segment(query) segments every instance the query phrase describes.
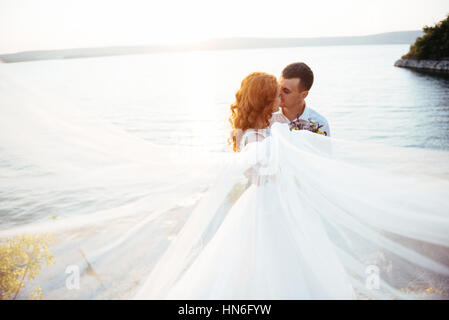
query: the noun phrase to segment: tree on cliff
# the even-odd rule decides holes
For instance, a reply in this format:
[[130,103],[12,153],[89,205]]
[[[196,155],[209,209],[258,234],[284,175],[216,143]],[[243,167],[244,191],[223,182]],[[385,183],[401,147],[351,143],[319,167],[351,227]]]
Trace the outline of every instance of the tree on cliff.
[[449,58],[449,14],[445,19],[439,22],[434,26],[425,26],[423,29],[424,36],[417,38],[416,42],[410,47],[410,51],[401,58],[405,59],[428,60],[440,60],[444,58]]

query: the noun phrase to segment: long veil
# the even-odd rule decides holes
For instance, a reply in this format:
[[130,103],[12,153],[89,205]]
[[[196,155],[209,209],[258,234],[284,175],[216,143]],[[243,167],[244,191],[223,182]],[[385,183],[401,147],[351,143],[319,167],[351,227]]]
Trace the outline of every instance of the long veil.
[[78,107],[73,101],[59,97],[55,93],[38,90],[35,84],[14,74],[5,67],[1,69],[0,84],[3,93],[0,105],[0,254],[1,266],[10,278],[1,289],[2,298],[27,299],[31,294],[42,292],[45,299],[123,299],[131,297],[136,287],[152,267],[189,215],[190,209],[204,193],[220,171],[220,163],[230,155],[218,152],[207,152],[201,147],[167,146],[154,144],[128,132],[108,121],[92,115]]
[[[346,273],[359,298],[447,298],[449,285],[449,152],[390,147],[324,137],[304,131],[291,133],[286,125],[274,124],[270,137],[259,143],[251,144],[241,153],[204,151],[188,147],[160,146],[136,137],[106,122],[84,114],[69,102],[54,99],[33,89],[32,85],[3,70],[0,85],[8,95],[1,98],[0,139],[1,254],[7,253],[5,257],[43,257],[28,247],[40,248],[53,256],[38,268],[16,298],[26,299],[38,286],[49,299],[95,299],[164,298],[213,238],[232,208],[257,180],[274,184],[290,232],[296,236],[301,252],[317,265],[316,277],[332,283],[328,254],[333,252]],[[265,195],[256,193],[254,203],[263,203]],[[24,272],[24,280],[28,277],[20,261],[14,267]]]
[[[304,256],[304,265],[313,271],[308,275],[320,281],[327,295],[318,292],[314,297],[376,299],[447,298],[449,274],[449,209],[448,153],[385,147],[373,144],[369,145],[328,138],[305,131],[290,133],[286,124],[273,124],[271,136],[261,142],[250,144],[233,162],[212,190],[203,198],[171,246],[154,268],[146,282],[134,298],[139,299],[160,299],[171,297],[170,292],[205,248],[226,218],[227,214],[249,187],[269,182],[275,186],[273,195],[262,191],[253,193],[251,204],[244,208],[249,213],[254,208],[268,207],[275,197],[280,197],[281,205],[279,219],[286,219],[287,231],[296,241],[297,254]],[[345,284],[336,280],[341,266],[347,276],[347,282],[353,289],[354,295],[343,295]],[[256,244],[245,253],[250,257],[257,254]],[[218,270],[207,270],[216,277],[220,277]],[[225,251],[232,260],[233,250]],[[184,299],[192,298],[186,289]],[[239,244],[233,243],[237,255]],[[205,297],[217,298],[206,293]]]

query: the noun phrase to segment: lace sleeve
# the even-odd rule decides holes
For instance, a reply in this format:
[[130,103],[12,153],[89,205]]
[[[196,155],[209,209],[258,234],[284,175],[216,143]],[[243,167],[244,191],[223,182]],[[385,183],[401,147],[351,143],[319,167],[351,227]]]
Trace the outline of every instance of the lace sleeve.
[[259,132],[252,132],[246,136],[242,142],[242,150],[246,149],[246,150],[251,156],[251,164],[249,168],[243,173],[248,179],[248,185],[252,184],[259,185],[263,184],[269,180],[273,175],[273,167],[274,163],[270,156],[270,145],[269,140],[263,133]]
[[244,147],[248,144],[250,143],[257,142],[264,140],[265,138],[262,134],[255,132],[253,132],[245,137],[245,138],[242,142],[242,147]]

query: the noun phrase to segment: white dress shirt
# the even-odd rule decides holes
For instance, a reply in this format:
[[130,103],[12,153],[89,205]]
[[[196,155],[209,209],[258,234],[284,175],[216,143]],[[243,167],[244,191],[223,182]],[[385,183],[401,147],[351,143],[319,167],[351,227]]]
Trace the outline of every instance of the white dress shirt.
[[[293,120],[301,119],[302,120],[308,121],[309,119],[315,122],[317,122],[321,125],[323,125],[324,126],[319,129],[326,132],[328,137],[329,135],[330,137],[330,128],[327,119],[322,115],[316,111],[306,105],[304,111],[301,116]],[[282,113],[282,108],[277,112],[273,113],[272,117],[270,120],[270,126],[275,122],[287,123],[288,125],[291,121]]]

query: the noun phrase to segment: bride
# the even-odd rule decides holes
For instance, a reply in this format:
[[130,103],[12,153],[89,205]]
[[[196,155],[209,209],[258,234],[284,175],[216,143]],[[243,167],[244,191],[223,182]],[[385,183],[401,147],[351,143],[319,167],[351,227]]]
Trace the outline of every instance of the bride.
[[287,124],[275,123],[270,126],[270,118],[280,108],[279,87],[275,76],[256,71],[243,79],[231,109],[231,133],[229,141],[235,154],[213,189],[203,198],[169,248],[158,262],[134,298],[139,299],[360,299],[423,298],[423,293],[431,293],[440,298],[447,298],[449,270],[449,184],[447,178],[432,172],[430,163],[415,150],[402,150],[350,142],[322,136],[306,130],[290,131]]

